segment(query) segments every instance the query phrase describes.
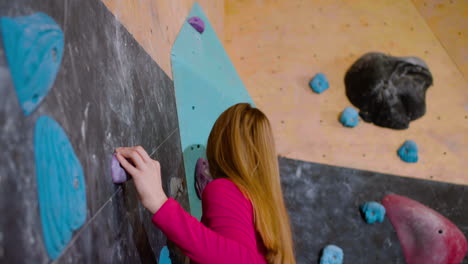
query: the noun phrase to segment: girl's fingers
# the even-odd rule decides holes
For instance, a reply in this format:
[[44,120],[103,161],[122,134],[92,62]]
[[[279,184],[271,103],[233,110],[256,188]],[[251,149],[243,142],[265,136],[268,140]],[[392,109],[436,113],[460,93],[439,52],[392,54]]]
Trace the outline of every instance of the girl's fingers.
[[151,159],[147,153],[144,149],[144,148],[140,146],[138,146],[134,147],[134,148],[142,158],[145,162],[150,161]]
[[116,152],[122,155],[123,157],[131,160],[135,166],[134,167],[138,168],[142,166],[143,165],[143,161],[142,158],[134,148],[125,147],[121,147],[116,150]]
[[129,173],[133,176],[135,176],[138,172],[138,171],[131,163],[126,160],[124,156],[117,152],[116,155],[117,158],[122,167]]

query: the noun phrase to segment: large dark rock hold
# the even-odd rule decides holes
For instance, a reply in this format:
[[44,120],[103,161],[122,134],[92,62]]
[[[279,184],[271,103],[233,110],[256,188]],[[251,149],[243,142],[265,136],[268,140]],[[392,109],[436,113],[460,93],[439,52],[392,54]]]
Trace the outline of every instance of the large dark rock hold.
[[410,122],[424,115],[426,111],[425,95],[427,88],[433,84],[433,79],[428,67],[424,61],[416,57],[396,57],[388,56],[382,53],[367,53],[357,60],[351,67],[346,74],[345,78],[346,94],[352,104],[360,109],[360,115],[364,121],[373,123],[379,126],[397,129],[404,129],[408,128]]

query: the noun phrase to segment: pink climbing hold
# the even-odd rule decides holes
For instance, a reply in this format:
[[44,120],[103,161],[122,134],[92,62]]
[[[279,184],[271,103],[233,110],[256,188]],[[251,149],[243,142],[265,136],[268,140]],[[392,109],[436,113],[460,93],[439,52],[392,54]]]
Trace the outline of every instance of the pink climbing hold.
[[203,158],[199,158],[197,161],[195,171],[195,186],[197,195],[199,199],[202,199],[202,195],[203,191],[207,184],[213,180],[213,179],[209,171],[209,165],[207,160]]
[[195,16],[188,19],[188,23],[196,30],[200,33],[200,34],[204,32],[205,26],[204,21],[200,18],[196,16]]
[[382,203],[386,209],[388,217],[395,229],[401,245],[404,255],[407,264],[459,264],[463,259],[467,252],[467,241],[463,233],[449,220],[435,211],[418,202],[403,196],[395,195],[388,195],[383,198]]

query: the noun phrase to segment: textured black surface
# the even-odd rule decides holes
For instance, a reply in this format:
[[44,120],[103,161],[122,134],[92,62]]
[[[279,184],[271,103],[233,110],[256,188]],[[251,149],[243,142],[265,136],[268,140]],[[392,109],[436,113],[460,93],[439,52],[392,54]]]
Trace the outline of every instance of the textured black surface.
[[364,121],[373,123],[380,126],[396,129],[404,129],[408,128],[410,122],[424,115],[426,111],[426,91],[433,82],[432,76],[426,63],[417,57],[394,57],[374,52],[376,53],[368,53],[359,58],[350,68],[345,75],[346,94],[352,104],[360,109],[360,114]]
[[[463,186],[382,174],[371,172],[281,158],[279,159],[281,178],[286,205],[291,218],[296,254],[297,263],[318,263],[320,250],[328,244],[334,244],[344,249],[344,263],[405,263],[397,236],[388,218],[381,224],[367,225],[359,213],[359,206],[366,201],[381,201],[384,195],[392,193],[403,195],[420,202],[434,209],[449,219],[460,228],[463,233],[468,237],[468,186]],[[466,256],[463,263],[468,263]]]
[[7,263],[45,263],[50,261],[44,247],[38,205],[34,158],[33,141],[34,123],[40,115],[48,115],[54,118],[65,130],[84,169],[87,189],[87,220],[84,226],[77,231],[58,262],[85,263],[155,263],[160,250],[166,243],[166,238],[150,222],[150,215],[139,205],[132,181],[120,187],[113,184],[110,175],[110,159],[115,146],[142,145],[153,157],[161,161],[164,188],[169,195],[176,195],[169,190],[176,192],[178,201],[188,210],[188,204],[178,126],[173,83],[99,0],[78,1],[46,0],[0,1],[0,16],[17,16],[43,12],[54,18],[64,31],[65,37],[64,55],[59,73],[51,90],[38,109],[27,118],[23,115],[17,101],[1,45],[0,50],[0,143],[2,147],[0,161],[0,263]]

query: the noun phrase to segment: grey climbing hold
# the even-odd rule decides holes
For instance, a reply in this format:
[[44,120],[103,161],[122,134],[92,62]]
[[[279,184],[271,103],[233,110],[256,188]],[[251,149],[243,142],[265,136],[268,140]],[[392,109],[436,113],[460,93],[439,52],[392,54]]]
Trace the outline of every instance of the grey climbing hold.
[[426,105],[425,98],[428,87],[432,85],[433,81],[432,75],[426,63],[420,59],[415,57],[396,57],[388,56],[382,53],[367,53],[357,60],[350,68],[347,72],[345,78],[346,94],[353,105],[360,109],[360,115],[364,121],[373,123],[379,126],[397,129],[404,129],[408,128],[410,121],[416,120],[424,115],[426,111]]
[[372,224],[376,222],[382,223],[384,221],[385,213],[386,213],[385,209],[380,203],[372,201],[373,202],[367,202],[362,205],[361,205],[360,209],[363,216],[367,224]]
[[340,116],[340,121],[344,126],[349,127],[354,127],[358,125],[359,121],[359,117],[358,113],[355,109],[351,107],[348,107],[344,109]]
[[205,26],[204,21],[200,18],[196,16],[195,16],[188,19],[188,23],[197,31],[201,34],[202,33],[204,32]]
[[404,142],[404,143],[398,150],[398,155],[400,158],[402,160],[409,163],[414,163],[418,162],[418,148],[417,144],[413,141],[412,140],[408,140]]

